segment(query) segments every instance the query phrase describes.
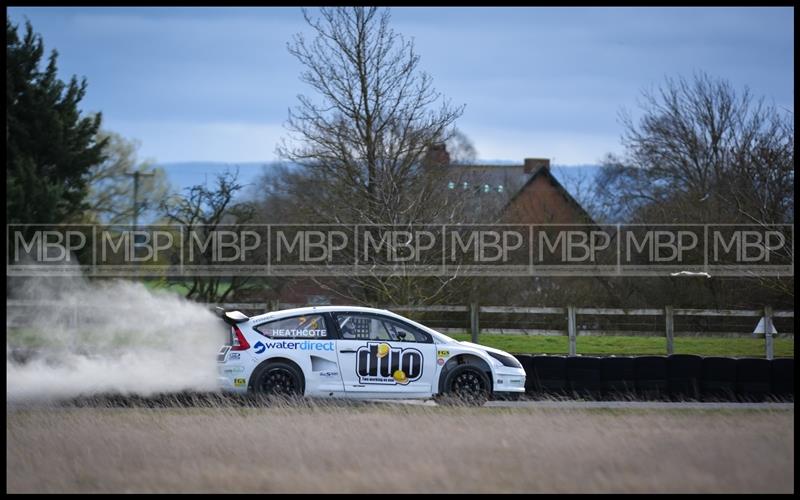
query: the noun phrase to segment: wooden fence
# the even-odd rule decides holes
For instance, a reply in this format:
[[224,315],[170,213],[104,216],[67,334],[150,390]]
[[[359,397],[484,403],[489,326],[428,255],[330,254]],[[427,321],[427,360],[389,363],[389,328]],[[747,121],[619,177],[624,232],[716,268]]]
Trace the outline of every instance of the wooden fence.
[[[628,309],[565,307],[480,306],[476,304],[468,305],[396,306],[387,306],[383,308],[402,313],[461,313],[468,314],[472,341],[477,343],[481,334],[480,319],[482,315],[501,314],[545,315],[556,315],[567,316],[567,330],[527,330],[522,334],[531,335],[566,335],[569,339],[569,356],[577,356],[577,335],[601,335],[608,332],[579,330],[578,325],[578,316],[638,316],[663,317],[666,354],[674,354],[675,318],[679,316],[730,317],[764,319],[764,333],[756,334],[744,334],[763,337],[765,346],[765,358],[774,359],[774,339],[776,335],[771,333],[774,318],[794,318],[794,312],[789,310],[775,311],[769,305],[761,309],[743,310],[717,309],[713,310],[677,308],[667,306],[663,308]],[[274,304],[231,303],[218,305],[227,309],[241,309],[247,311],[267,311],[275,309],[286,309],[303,306],[299,304]],[[643,333],[634,331],[626,333],[635,336]],[[503,333],[521,334],[506,329]],[[209,304],[209,307],[216,307],[218,304]],[[452,330],[452,328],[442,328],[442,330]]]
[[[764,339],[766,359],[773,359],[774,355],[772,327],[776,318],[794,318],[793,310],[774,311],[769,305],[762,309],[742,310],[726,310],[686,309],[674,307],[635,309],[587,308],[570,306],[558,307],[480,306],[476,304],[465,305],[399,306],[387,306],[383,308],[402,313],[442,313],[446,314],[461,313],[468,318],[472,341],[477,343],[480,335],[498,333],[496,329],[482,329],[480,325],[489,316],[488,323],[492,323],[492,315],[512,314],[532,317],[544,315],[566,318],[566,329],[502,329],[501,333],[532,335],[567,335],[569,340],[569,356],[577,356],[577,336],[582,335],[597,335],[610,334],[606,331],[579,328],[579,317],[663,317],[663,334],[667,354],[674,353],[674,338],[676,334],[675,321],[676,317],[692,317],[753,318],[756,322],[763,318],[765,333],[751,334]],[[241,310],[253,315],[273,310],[286,309],[301,306],[298,304],[258,303],[225,303],[221,304],[204,304],[211,309],[220,306],[228,310]],[[7,310],[14,308],[65,307],[63,302],[7,300]],[[69,321],[77,327],[80,320],[80,309],[92,307],[75,302],[66,306],[71,311]],[[625,331],[625,335],[653,335],[653,332]],[[436,326],[444,332],[455,330],[464,331],[463,327],[455,328]],[[7,326],[14,326],[7,319]],[[749,332],[739,334],[750,336]]]

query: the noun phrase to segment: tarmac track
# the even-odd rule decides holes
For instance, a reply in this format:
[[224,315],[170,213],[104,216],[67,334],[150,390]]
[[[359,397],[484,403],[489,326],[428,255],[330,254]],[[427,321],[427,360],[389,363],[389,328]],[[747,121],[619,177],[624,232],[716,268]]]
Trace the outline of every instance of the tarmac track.
[[623,409],[664,410],[687,409],[696,410],[794,410],[794,403],[752,402],[671,402],[649,401],[492,401],[484,405],[490,407],[529,408],[566,409]]
[[[489,401],[483,407],[510,408],[546,409],[605,410],[790,410],[794,409],[794,402],[694,402],[636,401],[611,401],[551,400],[525,400],[521,401]],[[434,400],[369,400],[376,403],[413,405],[434,407],[439,406]]]

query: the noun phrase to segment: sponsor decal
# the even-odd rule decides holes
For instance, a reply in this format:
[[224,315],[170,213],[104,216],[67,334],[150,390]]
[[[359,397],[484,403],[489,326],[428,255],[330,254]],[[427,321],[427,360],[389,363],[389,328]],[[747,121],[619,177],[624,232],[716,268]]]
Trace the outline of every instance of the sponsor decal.
[[438,365],[442,366],[443,364],[444,366],[445,362],[444,358],[438,358],[437,361]]
[[283,320],[273,321],[256,327],[257,331],[270,338],[328,338],[327,331],[324,327],[324,322],[321,316],[304,316],[289,318]]
[[231,352],[229,356],[229,360],[236,360],[240,359],[240,356],[241,354],[237,352]]
[[387,344],[383,343],[378,346],[377,354],[378,358],[382,358],[386,357],[389,353],[391,347]]
[[243,378],[235,378],[234,381],[234,385],[237,387],[245,386],[246,384],[246,380]]
[[319,338],[323,338],[327,337],[327,331],[324,329],[271,329],[268,334],[272,337],[286,337],[295,338],[300,337]]
[[332,341],[326,342],[317,342],[306,340],[293,342],[289,341],[266,342],[258,341],[254,346],[254,350],[258,355],[264,352],[268,349],[277,349],[300,350],[306,351],[307,350],[334,351],[334,345]]
[[[314,317],[301,317],[297,318],[297,328],[273,328],[271,331],[271,336],[276,337],[298,337],[321,338],[327,337],[327,333],[326,329],[320,327],[320,323],[321,317],[318,316]],[[278,324],[285,323],[283,322],[278,322]]]
[[226,367],[222,369],[221,368],[221,373],[225,374],[229,374],[242,372],[244,371],[244,367],[238,366],[234,367]]
[[322,377],[334,377],[339,375],[340,374],[336,371],[324,371],[319,373],[319,375]]
[[449,356],[449,350],[437,350],[437,357],[441,358],[445,358]]
[[363,384],[397,384],[404,385],[417,380],[421,377],[423,369],[423,355],[418,349],[393,347],[385,343],[371,342],[364,346],[360,347],[357,351],[356,371],[359,377],[359,382]]

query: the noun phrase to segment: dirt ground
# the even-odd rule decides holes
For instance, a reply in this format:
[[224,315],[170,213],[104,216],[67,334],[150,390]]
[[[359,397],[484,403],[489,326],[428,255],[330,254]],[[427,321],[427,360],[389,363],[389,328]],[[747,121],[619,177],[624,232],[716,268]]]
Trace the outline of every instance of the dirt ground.
[[776,411],[742,410],[614,410],[502,408],[456,408],[374,404],[361,406],[314,405],[255,408],[7,408],[7,492],[65,492],[491,492],[794,492],[794,450],[793,409]]

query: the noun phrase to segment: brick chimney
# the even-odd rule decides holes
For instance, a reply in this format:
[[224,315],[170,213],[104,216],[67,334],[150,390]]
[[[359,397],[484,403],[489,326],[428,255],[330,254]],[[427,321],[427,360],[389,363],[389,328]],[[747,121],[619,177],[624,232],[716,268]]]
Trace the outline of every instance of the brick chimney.
[[450,164],[450,156],[448,152],[444,143],[438,143],[431,146],[430,147],[426,155],[426,162],[430,165],[445,165],[445,166]]
[[524,158],[524,173],[528,174],[539,168],[549,168],[550,164],[550,160],[542,158]]

